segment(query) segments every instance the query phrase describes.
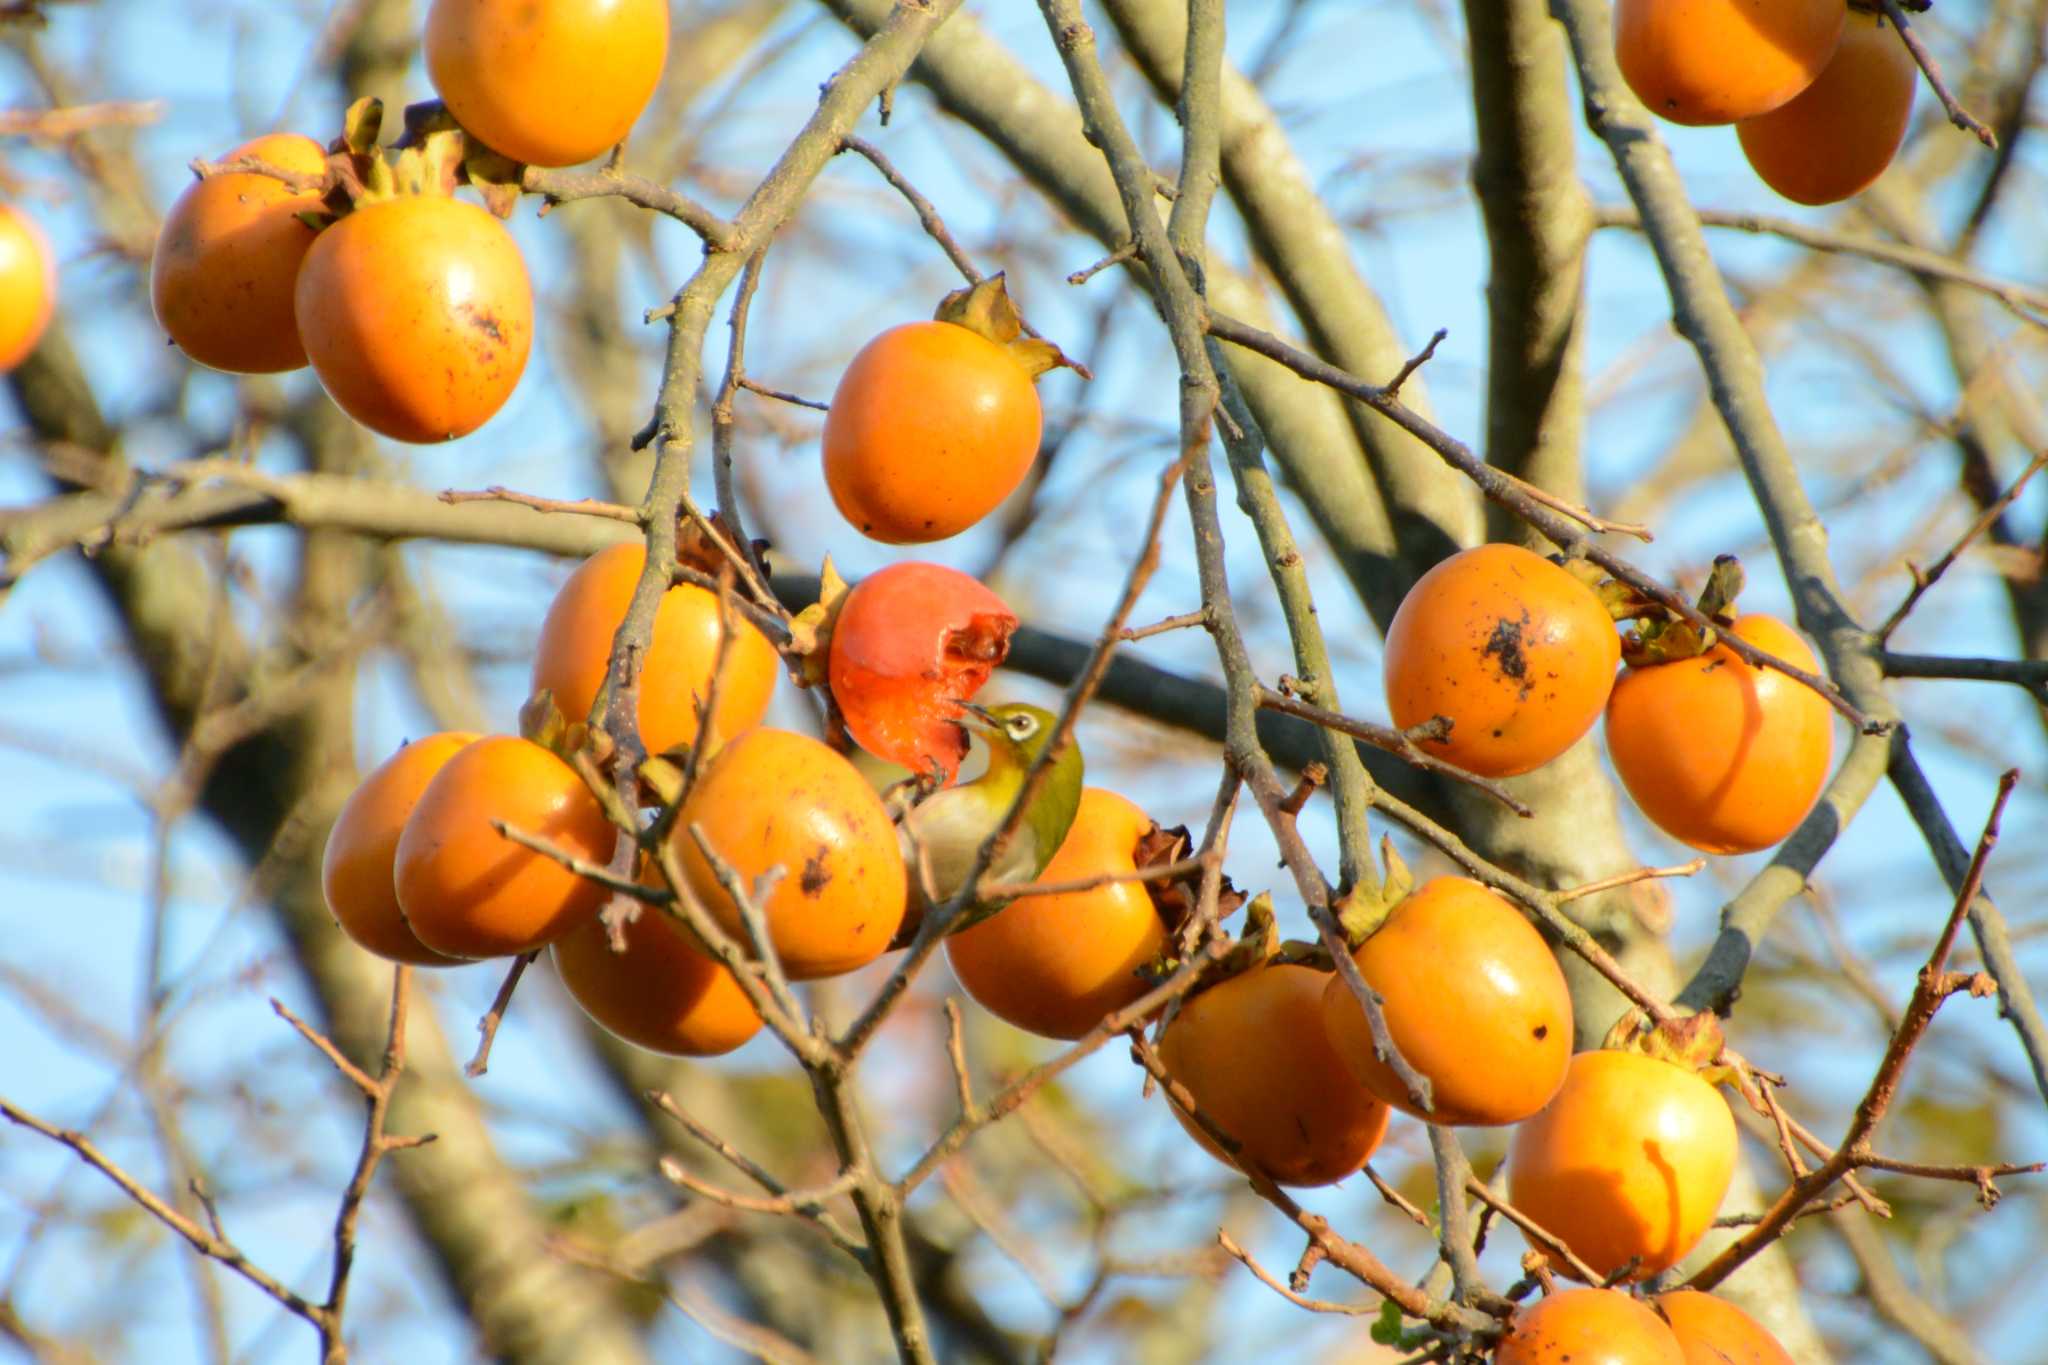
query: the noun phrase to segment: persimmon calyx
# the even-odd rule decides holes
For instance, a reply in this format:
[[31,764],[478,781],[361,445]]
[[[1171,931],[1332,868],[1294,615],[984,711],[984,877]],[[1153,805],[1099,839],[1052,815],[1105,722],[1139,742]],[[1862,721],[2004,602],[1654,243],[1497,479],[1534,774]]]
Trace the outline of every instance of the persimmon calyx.
[[1710,1084],[1735,1083],[1736,1070],[1723,1059],[1725,1037],[1718,1018],[1710,1010],[1653,1024],[1641,1009],[1631,1009],[1620,1018],[1602,1041],[1603,1050],[1621,1051],[1663,1061],[1699,1075]]
[[1004,275],[999,272],[975,284],[952,291],[943,297],[934,313],[935,320],[967,328],[998,346],[1034,380],[1054,368],[1067,367],[1086,378],[1092,377],[1085,367],[1066,356],[1054,342],[1026,334],[1020,313],[1008,293]]
[[801,660],[799,685],[806,687],[822,686],[827,684],[831,633],[851,587],[838,572],[829,554],[824,557],[820,573],[820,590],[818,600],[792,617],[789,624],[791,639],[788,652]]
[[[1203,873],[1197,868],[1168,878],[1142,882],[1168,935],[1173,937],[1195,915],[1201,900]],[[1133,864],[1139,872],[1184,860],[1193,846],[1191,831],[1184,825],[1164,829],[1154,821],[1140,837],[1133,851]],[[1227,875],[1220,876],[1215,917],[1218,923],[1236,913],[1246,903],[1247,895],[1235,887]]]
[[1645,667],[1697,657],[1711,650],[1719,642],[1722,631],[1733,625],[1733,608],[1745,582],[1744,571],[1735,555],[1718,555],[1696,602],[1698,613],[1715,625],[1704,629],[1690,621],[1673,616],[1659,605],[1636,614],[1637,626],[1624,640],[1623,659],[1631,667]]
[[387,149],[378,144],[384,125],[383,103],[375,97],[363,97],[350,105],[344,115],[341,135],[329,144],[329,175],[323,208],[299,216],[317,231],[354,208],[369,203],[406,196],[449,196],[464,183],[476,187],[490,212],[501,219],[508,218],[521,192],[521,167],[465,132],[438,99],[405,107],[401,137]]
[[1384,834],[1381,841],[1382,877],[1378,891],[1370,894],[1356,887],[1344,888],[1333,901],[1331,907],[1348,948],[1355,950],[1376,932],[1415,888],[1415,875],[1392,845],[1391,839]]

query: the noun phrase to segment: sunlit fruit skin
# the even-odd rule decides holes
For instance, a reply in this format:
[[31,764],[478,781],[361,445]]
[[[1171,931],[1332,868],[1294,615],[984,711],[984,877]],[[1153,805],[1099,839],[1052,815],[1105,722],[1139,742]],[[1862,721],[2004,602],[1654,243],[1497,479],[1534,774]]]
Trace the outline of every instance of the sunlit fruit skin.
[[54,315],[57,293],[55,258],[42,228],[24,211],[16,206],[0,204],[0,373],[14,369],[36,348]]
[[998,595],[970,576],[942,565],[899,561],[861,580],[847,595],[832,630],[827,679],[850,733],[863,750],[922,774],[936,767],[949,783],[970,746],[955,702],[972,699],[1004,657],[1019,620]]
[[1918,77],[1917,66],[1897,33],[1874,14],[1851,11],[1838,49],[1814,82],[1796,97],[1769,113],[1738,123],[1737,132],[1744,154],[1761,179],[1783,198],[1811,206],[1843,201],[1871,185],[1890,164],[1904,140]]
[[[560,588],[542,622],[532,676],[532,690],[549,689],[562,716],[569,721],[585,721],[605,676],[614,637],[623,620],[646,559],[644,543],[629,540],[597,552],[576,569]],[[637,715],[641,738],[650,754],[694,743],[698,732],[698,700],[709,696],[723,631],[717,594],[693,584],[677,584],[662,597],[641,666]],[[760,630],[735,611],[712,719],[713,741],[758,725],[770,702],[781,664],[777,652]]]
[[1618,0],[1615,10],[1615,52],[1624,78],[1643,103],[1666,120],[1683,125],[1718,125],[1755,117],[1781,106],[1812,84],[1833,54],[1843,30],[1847,7],[1844,0]]
[[473,204],[436,196],[406,196],[364,204],[318,234],[301,267],[295,290],[296,315],[308,358],[328,393],[343,410],[364,426],[397,440],[419,443],[442,442],[471,432],[496,413],[516,387],[530,351],[533,320],[532,291],[518,247],[500,222]]
[[345,933],[359,945],[388,960],[428,966],[446,966],[460,962],[422,945],[402,916],[394,884],[395,856],[401,833],[421,794],[448,761],[480,737],[468,732],[443,732],[410,742],[362,780],[340,811],[330,831],[322,861],[322,885],[326,903]]
[[424,41],[425,61],[434,87],[462,127],[511,159],[540,166],[565,166],[590,161],[623,140],[650,100],[662,74],[670,38],[669,0],[434,0],[428,11]]
[[[1615,685],[1607,707],[1607,739],[1614,766],[1637,807],[1665,833],[1707,853],[1733,854],[1770,847],[1789,835],[1811,808],[1825,782],[1832,754],[1834,717],[1825,698],[1778,671],[1752,667],[1721,645],[1696,658],[1625,670]],[[1795,631],[1768,615],[1748,615],[1735,621],[1733,632],[1759,648],[1811,673],[1820,667],[1811,649]]]
[[1555,1292],[1517,1311],[1495,1352],[1495,1365],[1658,1365],[1687,1365],[1687,1360],[1670,1328],[1654,1311],[1626,1293],[1604,1288],[1578,1288]]
[[840,381],[827,414],[823,436],[823,461],[828,487],[843,517],[864,534],[886,544],[916,544],[948,539],[980,521],[1020,484],[1038,453],[1043,416],[1032,378],[1002,347],[966,327],[947,322],[927,321],[902,325],[881,333],[858,353]]
[[615,1035],[644,1049],[675,1056],[702,1057],[728,1054],[755,1036],[763,1022],[730,972],[691,941],[686,931],[655,906],[643,906],[632,922],[624,927],[625,950],[614,953],[601,918],[585,920],[552,944],[556,969],[570,995],[591,1019]]
[[[1333,1183],[1358,1170],[1382,1141],[1391,1111],[1351,1076],[1323,1031],[1320,998],[1329,974],[1304,965],[1277,963],[1252,968],[1188,1000],[1160,1040],[1160,1057],[1169,1073],[1190,1091],[1198,1108],[1241,1145],[1240,1157],[1282,1185],[1313,1186]],[[1206,1151],[1227,1165],[1236,1165],[1200,1127],[1174,1106],[1175,1117]]]
[[671,834],[689,886],[728,932],[747,942],[740,914],[689,831],[694,824],[747,888],[774,866],[786,872],[762,907],[771,942],[788,976],[798,980],[845,974],[872,961],[886,949],[907,909],[907,884],[895,828],[874,789],[851,763],[815,738],[763,726],[724,744],[700,771]]
[[[989,918],[946,938],[946,950],[954,973],[969,996],[997,1016],[1026,1031],[1050,1038],[1075,1040],[1150,989],[1136,970],[1157,958],[1166,946],[1165,932],[1152,898],[1140,882],[1113,882],[1085,891],[1019,898]],[[1055,883],[1135,871],[1134,851],[1153,822],[1130,800],[1102,788],[1084,787],[1079,811],[1063,843],[1036,880]]]
[[1686,1365],[1793,1365],[1793,1358],[1774,1336],[1741,1309],[1723,1299],[1693,1290],[1676,1290],[1657,1296],[1653,1307],[1664,1317],[1681,1347]]
[[1510,1201],[1562,1241],[1595,1272],[1605,1277],[1640,1256],[1630,1280],[1643,1280],[1677,1263],[1695,1245],[1714,1220],[1732,1175],[1737,1146],[1736,1125],[1717,1089],[1696,1074],[1671,1062],[1605,1049],[1575,1055],[1564,1085],[1548,1105],[1516,1130],[1508,1155]]
[[[231,172],[207,177],[187,187],[172,206],[159,232],[151,267],[151,297],[157,321],[190,359],[218,370],[241,373],[278,373],[302,368],[308,361],[295,316],[295,287],[300,267],[316,236],[297,215],[320,208],[320,194],[299,191],[265,174]],[[234,148],[223,160],[251,157],[285,170],[312,175],[323,173],[326,153],[314,140],[297,134],[272,134]]]
[[1407,1113],[1450,1125],[1498,1125],[1518,1122],[1541,1109],[1563,1084],[1571,1056],[1573,1017],[1567,982],[1539,932],[1512,905],[1474,880],[1444,876],[1423,884],[1400,902],[1385,921],[1353,954],[1364,980],[1384,997],[1384,1013],[1392,1040],[1408,1062],[1432,1082],[1433,1114],[1422,1114],[1391,1067],[1377,1059],[1365,1013],[1342,979],[1332,974],[1322,1000],[1323,1020],[1332,1043],[1354,1075],[1382,1100]]
[[478,959],[516,954],[544,946],[599,911],[607,894],[601,885],[577,875],[552,858],[512,841],[492,827],[497,819],[566,853],[600,864],[609,860],[615,831],[577,773],[548,749],[513,736],[491,736],[467,746],[446,763],[423,791],[401,834],[395,859],[395,888],[407,924],[424,945],[452,957]]
[[1586,585],[1558,566],[1514,544],[1487,544],[1455,554],[1425,573],[1402,601],[1386,634],[1383,675],[1393,723],[1405,729],[1442,714],[1454,722],[1447,738],[1423,744],[1429,752],[1471,772],[1494,777],[1524,774],[1558,757],[1589,730],[1602,712],[1619,658],[1619,638],[1611,617]]

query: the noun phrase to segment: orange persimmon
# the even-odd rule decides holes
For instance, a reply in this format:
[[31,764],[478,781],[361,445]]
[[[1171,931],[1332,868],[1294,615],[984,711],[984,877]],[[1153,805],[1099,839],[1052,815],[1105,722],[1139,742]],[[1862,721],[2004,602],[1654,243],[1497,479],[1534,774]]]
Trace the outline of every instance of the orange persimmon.
[[[1626,669],[1616,682],[1607,706],[1607,740],[1614,766],[1631,797],[1647,817],[1669,835],[1707,853],[1746,853],[1772,845],[1787,837],[1811,809],[1827,777],[1833,742],[1833,716],[1827,699],[1777,670],[1753,667],[1721,644],[1699,656]],[[1754,613],[1735,620],[1733,634],[1810,673],[1820,667],[1811,649],[1794,630],[1771,617]]]
[[502,223],[474,204],[424,193],[364,202],[317,235],[299,271],[293,302],[307,356],[330,397],[358,423],[394,439],[416,443],[445,441],[472,432],[499,410],[517,385],[530,351],[533,322],[532,289],[518,248]]
[[411,742],[362,779],[339,812],[331,828],[322,860],[322,888],[327,905],[346,934],[369,951],[392,961],[438,966],[459,962],[423,945],[403,919],[394,884],[394,862],[401,833],[422,793],[447,762],[480,737],[468,732],[443,732]]
[[[947,957],[964,990],[987,1010],[1022,1029],[1049,1038],[1074,1040],[1149,989],[1137,969],[1158,957],[1166,946],[1165,931],[1152,897],[1142,883],[1124,880],[1081,891],[1018,898],[985,920],[946,938]],[[1045,883],[1080,881],[1102,874],[1135,872],[1137,843],[1154,827],[1149,817],[1129,799],[1101,788],[1085,787],[1075,820],[1056,854],[1037,879]]]
[[1761,179],[1782,197],[1805,205],[1825,205],[1847,199],[1871,185],[1890,164],[1904,140],[1919,74],[1916,64],[1897,33],[1879,15],[1851,12],[1838,49],[1814,82],[1792,100],[1768,113],[1739,122],[1736,133],[1746,158]]
[[1586,733],[1602,713],[1620,656],[1620,640],[1610,615],[1590,588],[1569,572],[1522,547],[1497,542],[1456,553],[1424,573],[1404,598],[1387,630],[1383,674],[1392,721],[1404,730],[1441,714],[1453,723],[1447,738],[1425,741],[1424,749],[1470,772],[1497,777],[1525,773],[1553,760]]
[[[298,215],[321,207],[320,193],[296,190],[272,176],[251,172],[229,172],[208,176],[185,188],[166,216],[156,242],[150,277],[152,303],[159,325],[188,357],[213,369],[243,373],[272,373],[301,369],[308,361],[295,316],[296,277],[316,234]],[[298,134],[271,134],[236,147],[224,160],[250,157],[288,171],[317,176],[326,169],[326,152],[316,141]]]
[[1624,78],[1645,105],[1668,121],[1686,125],[1725,124],[1763,114],[1782,105],[1813,83],[1837,48],[1848,12],[1845,0],[1617,0],[1614,23],[1616,57]]
[[[605,675],[612,644],[646,560],[644,543],[629,540],[600,551],[581,564],[560,587],[541,624],[531,680],[531,690],[549,689],[565,721],[585,721]],[[723,630],[717,593],[685,582],[671,587],[661,600],[641,667],[637,715],[641,738],[649,754],[696,742],[699,700],[709,696]],[[712,719],[713,742],[758,725],[770,702],[780,666],[778,653],[756,626],[734,612]]]
[[1518,1310],[1495,1351],[1496,1365],[1684,1365],[1688,1363],[1671,1329],[1654,1311],[1626,1293],[1606,1288],[1581,1288],[1552,1293]]
[[1523,1120],[1546,1105],[1565,1080],[1573,1043],[1573,1015],[1567,982],[1541,935],[1515,907],[1478,882],[1457,876],[1432,879],[1406,896],[1353,954],[1362,976],[1381,996],[1390,1038],[1405,1059],[1432,1083],[1433,1114],[1422,1114],[1391,1067],[1377,1058],[1365,1013],[1340,977],[1331,976],[1322,1001],[1322,1017],[1332,1043],[1353,1074],[1382,1100],[1401,1110],[1445,1124],[1501,1125]]
[[432,0],[426,19],[423,47],[430,80],[457,121],[493,149],[514,160],[541,166],[565,166],[590,161],[622,141],[648,104],[664,70],[670,35],[669,0]]
[[1614,1049],[1575,1054],[1564,1084],[1548,1105],[1514,1132],[1508,1158],[1510,1199],[1518,1208],[1560,1239],[1597,1274],[1609,1276],[1634,1260],[1630,1280],[1643,1280],[1679,1262],[1710,1228],[1732,1176],[1737,1149],[1736,1125],[1723,1097],[1699,1074],[1671,1061]]
[[887,948],[907,909],[907,879],[895,827],[875,790],[849,761],[815,738],[763,726],[728,742],[706,762],[684,802],[671,836],[690,887],[729,932],[746,940],[740,912],[691,832],[694,826],[751,893],[758,879],[775,867],[784,873],[760,907],[776,954],[790,978],[809,979],[847,973],[875,959]]
[[1657,1296],[1652,1306],[1669,1324],[1684,1353],[1686,1365],[1793,1365],[1793,1357],[1769,1331],[1731,1302],[1694,1290],[1675,1290]]
[[493,736],[474,742],[449,759],[422,792],[403,828],[396,850],[394,880],[398,902],[408,926],[424,945],[448,956],[473,959],[512,955],[541,947],[597,913],[607,893],[600,884],[577,875],[554,858],[513,841],[493,827],[496,820],[593,863],[608,861],[616,831],[575,770],[549,750],[516,736]]
[[552,954],[559,976],[571,996],[591,1019],[626,1042],[667,1055],[699,1057],[721,1055],[740,1047],[760,1030],[763,1021],[727,968],[700,948],[685,930],[656,907],[645,905],[624,929],[624,950],[613,952],[605,925],[596,916],[579,924],[553,943]]
[[1285,1185],[1312,1186],[1334,1183],[1358,1170],[1382,1141],[1391,1111],[1352,1076],[1323,1031],[1321,995],[1331,974],[1303,964],[1270,961],[1231,977],[1188,999],[1159,1042],[1160,1058],[1168,1072],[1189,1090],[1197,1107],[1240,1145],[1237,1162],[1230,1159],[1200,1126],[1174,1105],[1175,1117],[1206,1151],[1229,1166],[1245,1162]]
[[824,473],[833,500],[846,520],[872,539],[893,544],[926,543],[957,535],[987,515],[1021,482],[1038,452],[1043,416],[1032,373],[1001,345],[966,327],[946,320],[904,324],[881,333],[857,354],[842,378],[827,413],[823,436]]

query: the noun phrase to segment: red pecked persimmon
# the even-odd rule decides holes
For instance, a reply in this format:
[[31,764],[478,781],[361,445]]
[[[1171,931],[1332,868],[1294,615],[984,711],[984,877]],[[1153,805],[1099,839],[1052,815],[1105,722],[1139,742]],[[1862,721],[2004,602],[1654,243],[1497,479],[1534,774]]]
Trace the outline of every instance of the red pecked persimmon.
[[950,783],[969,747],[955,702],[972,699],[1005,656],[1019,621],[999,596],[965,573],[931,563],[900,562],[879,571],[856,584],[844,600],[832,629],[828,668],[829,684],[852,736],[868,752],[921,773],[936,770]]

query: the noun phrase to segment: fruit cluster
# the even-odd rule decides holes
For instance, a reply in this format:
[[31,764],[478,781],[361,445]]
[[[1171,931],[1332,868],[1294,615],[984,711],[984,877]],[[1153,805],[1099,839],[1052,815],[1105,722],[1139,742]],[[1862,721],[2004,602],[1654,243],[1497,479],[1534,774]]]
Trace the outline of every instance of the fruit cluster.
[[310,365],[333,400],[360,424],[400,441],[444,441],[476,430],[503,406],[523,374],[533,337],[533,294],[524,261],[510,234],[490,212],[451,197],[458,182],[516,181],[519,165],[568,166],[595,158],[622,140],[651,97],[665,62],[668,38],[667,0],[537,4],[497,0],[435,0],[426,19],[427,67],[446,111],[420,120],[392,150],[377,147],[381,108],[369,100],[352,109],[342,137],[326,147],[295,133],[273,133],[237,147],[179,196],[160,232],[150,272],[153,307],[164,332],[195,362],[234,373],[280,373]]
[[1904,140],[1917,77],[1914,58],[1881,14],[1842,0],[1791,0],[1763,5],[1744,0],[1619,0],[1615,12],[1615,46],[1619,66],[1629,85],[1652,111],[1674,123],[1697,126],[1735,124],[1742,151],[1761,179],[1786,199],[1811,206],[1840,202],[1869,187],[1888,166]]

